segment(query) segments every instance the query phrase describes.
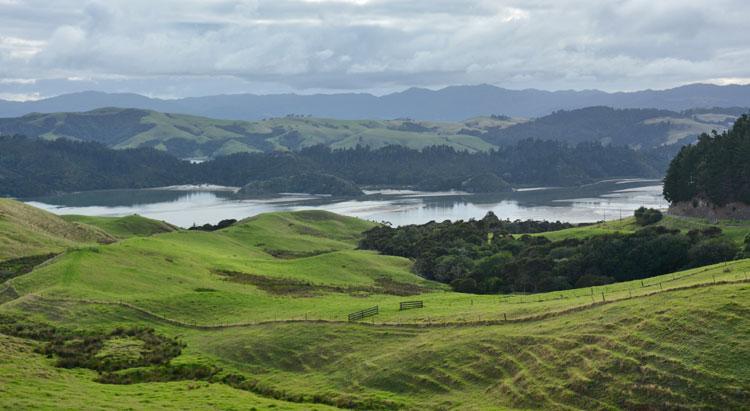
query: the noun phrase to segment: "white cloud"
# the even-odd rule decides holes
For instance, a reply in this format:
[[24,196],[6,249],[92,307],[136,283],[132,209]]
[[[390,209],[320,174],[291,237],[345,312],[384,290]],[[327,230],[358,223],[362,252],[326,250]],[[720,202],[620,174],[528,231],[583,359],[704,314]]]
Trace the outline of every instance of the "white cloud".
[[730,77],[728,78],[716,78],[707,80],[707,84],[708,83],[719,85],[728,85],[732,84],[745,85],[750,84],[750,77]]
[[[416,0],[408,1],[386,0],[186,0],[148,1],[142,0],[78,1],[0,1],[0,79],[69,79],[79,87],[117,83],[118,89],[180,96],[208,88],[212,80],[219,87],[252,87],[234,92],[278,89],[302,91],[375,90],[422,86],[435,87],[452,84],[490,83],[513,88],[533,87],[552,89],[586,88],[621,89],[663,88],[691,82],[750,78],[750,28],[740,10],[744,8],[743,0],[631,0],[594,2],[581,0]],[[0,91],[53,93],[40,88],[48,83],[22,84],[5,81]],[[162,80],[147,83],[158,89],[143,90],[144,78]],[[179,89],[177,79],[193,82]],[[6,90],[10,87],[29,86],[25,89]]]
[[0,99],[10,101],[16,101],[20,102],[25,101],[33,101],[38,100],[42,98],[40,93],[36,92],[30,93],[8,93],[0,92]]
[[0,79],[0,84],[21,84],[23,85],[36,84],[36,79],[13,78],[12,78],[4,78]]

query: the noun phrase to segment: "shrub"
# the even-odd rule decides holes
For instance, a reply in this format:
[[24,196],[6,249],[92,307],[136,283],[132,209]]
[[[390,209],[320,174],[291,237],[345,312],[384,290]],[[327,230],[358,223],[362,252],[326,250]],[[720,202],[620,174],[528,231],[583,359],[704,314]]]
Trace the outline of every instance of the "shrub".
[[451,285],[454,290],[458,292],[469,293],[475,293],[478,291],[477,286],[477,282],[472,278],[459,278],[451,282]]
[[738,251],[737,246],[730,240],[722,238],[712,238],[700,242],[691,247],[688,252],[688,258],[691,266],[696,267],[718,263],[734,259]]
[[615,282],[614,278],[607,276],[596,275],[590,274],[586,274],[581,276],[575,284],[576,288],[580,288],[605,285]]
[[661,220],[663,217],[662,213],[659,210],[650,208],[640,207],[635,211],[634,215],[636,219],[636,223],[641,226],[645,226],[653,224]]
[[107,372],[100,375],[97,381],[101,383],[112,384],[132,384],[150,382],[163,382],[187,380],[208,380],[222,370],[217,367],[200,364],[181,364],[177,365],[167,364],[145,368],[134,368],[127,370],[116,372]]

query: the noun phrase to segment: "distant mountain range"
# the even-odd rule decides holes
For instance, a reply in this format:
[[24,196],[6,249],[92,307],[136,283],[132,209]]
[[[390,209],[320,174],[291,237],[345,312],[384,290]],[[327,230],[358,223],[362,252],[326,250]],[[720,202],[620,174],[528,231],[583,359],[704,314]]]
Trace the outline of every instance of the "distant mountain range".
[[381,96],[354,93],[305,95],[288,94],[266,95],[240,94],[184,98],[171,100],[150,98],[135,94],[91,92],[74,93],[36,101],[18,102],[0,100],[0,117],[15,117],[34,112],[46,113],[88,111],[104,107],[134,108],[235,120],[257,120],[294,114],[337,119],[384,119],[409,118],[424,120],[459,121],[472,117],[500,114],[515,117],[540,117],[558,110],[569,110],[592,106],[607,106],[615,108],[654,108],[675,111],[697,108],[750,106],[750,85],[723,85],[693,84],[665,90],[651,90],[609,93],[596,90],[573,91],[511,90],[488,85],[464,86],[453,86],[434,91],[426,89],[412,88],[405,91]]
[[36,113],[14,118],[0,118],[0,134],[26,136],[45,139],[64,138],[85,141],[95,141],[116,149],[143,147],[153,147],[182,158],[209,158],[241,152],[297,151],[306,147],[321,145],[331,148],[353,148],[359,145],[374,148],[396,145],[417,149],[438,145],[446,145],[461,151],[478,152],[528,139],[555,140],[573,144],[590,141],[636,148],[652,148],[667,145],[682,145],[693,141],[699,134],[713,130],[722,131],[728,128],[738,116],[748,111],[742,108],[704,109],[679,112],[654,109],[614,109],[606,107],[591,107],[568,111],[561,111],[532,120],[500,116],[478,117],[458,122],[444,122],[409,120],[339,120],[294,116],[257,121],[226,120],[137,109],[105,108],[79,113]]

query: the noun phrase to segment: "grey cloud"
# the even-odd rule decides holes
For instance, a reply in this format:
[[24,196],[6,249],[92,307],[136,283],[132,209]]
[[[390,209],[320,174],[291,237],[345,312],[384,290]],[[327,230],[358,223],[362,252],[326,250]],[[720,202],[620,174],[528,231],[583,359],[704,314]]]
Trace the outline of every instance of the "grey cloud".
[[299,0],[216,1],[47,1],[31,0],[12,4],[0,3],[0,78],[38,80],[34,83],[0,82],[0,93],[51,95],[59,90],[90,88],[181,96],[215,90],[222,92],[380,90],[395,90],[413,86],[437,87],[452,84],[490,83],[513,88],[537,87],[551,89],[585,88],[620,89],[664,88],[684,83],[725,78],[750,78],[749,26],[742,19],[743,0],[639,0],[605,1],[548,0],[506,1],[478,0],[351,1]]

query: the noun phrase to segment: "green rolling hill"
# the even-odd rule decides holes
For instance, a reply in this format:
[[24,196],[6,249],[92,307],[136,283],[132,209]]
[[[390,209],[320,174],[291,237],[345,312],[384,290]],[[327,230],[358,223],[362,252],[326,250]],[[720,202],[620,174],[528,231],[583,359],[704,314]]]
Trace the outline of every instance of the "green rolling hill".
[[475,135],[487,126],[502,127],[513,124],[519,120],[494,120],[490,118],[473,119],[465,123],[416,122],[408,120],[339,120],[298,117],[277,118],[253,122],[214,119],[187,115],[162,113],[154,111],[134,109],[105,108],[82,113],[31,114],[14,119],[0,119],[0,134],[18,134],[49,139],[66,138],[100,142],[110,147],[121,149],[146,146],[168,151],[180,157],[213,157],[240,152],[282,151],[293,150],[320,144],[334,148],[351,148],[360,145],[376,148],[393,144],[418,149],[435,145],[448,145],[460,150],[481,151],[494,147]]
[[180,114],[173,114],[141,109],[102,108],[87,112],[33,113],[21,117],[0,119],[0,134],[17,134],[48,139],[64,138],[100,142],[112,148],[156,147],[182,158],[207,158],[243,152],[295,151],[309,146],[322,145],[337,149],[353,148],[359,145],[377,148],[389,145],[398,145],[416,149],[437,145],[443,145],[472,152],[488,150],[499,145],[513,144],[524,139],[560,140],[573,144],[587,141],[649,149],[665,145],[690,143],[700,133],[726,130],[744,109],[738,108],[720,108],[679,112],[651,109],[614,109],[606,107],[590,107],[568,111],[560,111],[535,119],[511,118],[503,116],[478,117],[458,122],[441,122],[404,119],[390,120],[341,120],[295,116],[254,121],[226,120]]
[[143,237],[163,233],[173,232],[178,230],[178,228],[168,223],[147,218],[137,215],[133,215],[122,217],[100,217],[76,215],[64,215],[60,217],[66,221],[99,228],[108,234],[116,238],[121,239],[138,236]]
[[50,253],[59,253],[67,249],[84,245],[112,243],[121,238],[136,236],[146,236],[164,232],[176,231],[176,227],[160,221],[153,220],[136,215],[118,218],[112,217],[59,216],[10,199],[0,198],[0,260]]
[[111,242],[115,240],[113,236],[93,226],[83,225],[68,221],[55,215],[12,200],[0,198],[0,260],[27,256],[61,252],[67,248],[84,243]]
[[[154,234],[153,230],[132,230],[112,244],[79,246],[1,285],[15,296],[0,303],[0,402],[14,408],[30,407],[106,408],[113,403],[131,408],[322,409],[329,407],[368,409],[663,409],[746,409],[750,395],[750,346],[746,337],[750,332],[750,260],[741,260],[646,279],[591,288],[530,295],[478,295],[457,293],[412,274],[410,260],[355,249],[360,233],[373,224],[327,212],[307,212],[262,214],[215,232],[175,231]],[[181,341],[182,351],[162,365],[135,365],[112,371],[101,369],[105,356],[133,356],[134,365],[149,355],[145,348],[150,338],[112,337],[133,326],[154,328],[156,334]],[[37,352],[62,339],[62,347],[83,341],[77,333],[89,333],[89,340],[106,336],[87,358],[99,370],[58,367],[64,347],[47,357]],[[347,322],[347,313],[378,305],[380,314],[357,323]],[[683,230],[705,225],[699,220],[667,220],[663,223]],[[422,300],[425,308],[399,311],[399,301]],[[621,226],[586,227],[593,234],[630,227],[628,221]],[[584,235],[580,230],[548,234],[559,237]],[[732,238],[750,230],[738,224]],[[111,225],[89,220],[105,230]]]

